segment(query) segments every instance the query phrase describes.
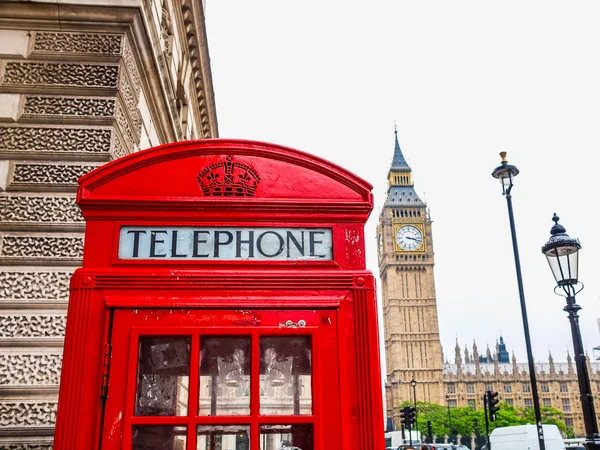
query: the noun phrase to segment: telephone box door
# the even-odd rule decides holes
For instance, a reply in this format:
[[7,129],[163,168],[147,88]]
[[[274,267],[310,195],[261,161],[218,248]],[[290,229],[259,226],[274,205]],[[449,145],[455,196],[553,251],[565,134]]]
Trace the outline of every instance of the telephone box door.
[[281,449],[322,450],[338,447],[340,442],[339,379],[336,310],[140,310],[115,310],[113,319],[108,394],[103,422],[102,449],[187,450],[275,450]]

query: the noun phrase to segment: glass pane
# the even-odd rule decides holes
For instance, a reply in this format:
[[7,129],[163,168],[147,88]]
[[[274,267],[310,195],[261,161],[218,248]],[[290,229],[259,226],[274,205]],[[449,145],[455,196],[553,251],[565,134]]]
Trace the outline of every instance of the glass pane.
[[249,450],[249,438],[250,428],[247,426],[198,426],[197,450]]
[[260,450],[313,450],[313,429],[312,424],[299,424],[295,425],[264,425],[260,426],[260,433],[259,438],[260,446]]
[[189,382],[190,338],[182,337],[144,337],[139,339],[138,370],[136,394],[135,415],[152,416],[178,416],[187,415],[187,409]]
[[260,337],[260,415],[298,415],[312,414],[312,389],[311,342],[310,336]]
[[186,427],[180,426],[134,426],[132,433],[132,450],[185,450],[186,446]]
[[204,416],[227,415],[250,415],[250,356],[251,342],[250,338],[230,337],[212,337],[210,338],[201,338],[199,402],[199,415]]

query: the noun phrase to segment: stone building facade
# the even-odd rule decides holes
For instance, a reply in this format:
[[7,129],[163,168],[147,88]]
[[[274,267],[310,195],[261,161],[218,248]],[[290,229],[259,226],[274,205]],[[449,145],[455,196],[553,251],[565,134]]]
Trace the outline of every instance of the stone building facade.
[[[392,164],[388,173],[388,195],[380,216],[377,232],[379,264],[382,294],[384,326],[384,339],[387,371],[385,383],[386,415],[391,418],[396,428],[400,430],[400,416],[397,406],[406,401],[413,401],[413,390],[409,382],[416,380],[416,400],[456,407],[468,406],[481,409],[483,395],[486,390],[498,391],[500,400],[518,407],[532,407],[532,400],[528,364],[518,363],[514,357],[510,358],[501,337],[493,353],[488,347],[482,356],[474,343],[471,353],[465,347],[464,352],[456,345],[454,363],[445,362],[440,341],[433,269],[434,257],[431,221],[426,204],[419,198],[414,189],[411,170],[401,151],[396,134]],[[553,407],[564,412],[567,426],[572,426],[577,435],[585,434],[574,361],[567,354],[567,363],[554,363],[551,355],[547,363],[536,363],[536,370],[540,405]],[[600,363],[590,363],[588,358],[589,371],[596,403],[596,410],[600,413]]]
[[84,224],[75,200],[78,177],[111,160],[145,148],[179,140],[218,137],[217,122],[205,29],[203,1],[199,0],[31,0],[0,2],[0,449],[51,449],[57,399],[70,274],[81,264]]
[[[446,362],[443,367],[443,377],[445,402],[452,407],[462,407],[483,408],[483,395],[487,389],[497,392],[499,400],[515,407],[528,408],[533,407],[528,363],[518,363],[513,354],[510,363],[500,362],[499,346],[503,345],[502,340],[496,346],[496,351],[492,353],[487,348],[487,356],[478,356],[477,346],[474,342],[471,355],[465,346],[463,355],[457,342],[455,349],[455,362],[451,364]],[[540,406],[547,406],[555,408],[564,413],[566,426],[573,428],[576,434],[581,435],[585,433],[579,390],[574,363],[571,356],[567,353],[566,363],[555,363],[551,354],[549,354],[547,363],[535,363]],[[592,362],[588,358],[588,365],[597,411],[600,404],[600,363]]]

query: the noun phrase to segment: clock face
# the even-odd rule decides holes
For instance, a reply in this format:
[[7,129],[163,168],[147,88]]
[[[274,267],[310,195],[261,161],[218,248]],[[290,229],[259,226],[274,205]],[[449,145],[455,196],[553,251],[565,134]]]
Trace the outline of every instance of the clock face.
[[406,251],[414,251],[419,249],[422,245],[423,241],[423,237],[421,231],[416,227],[411,225],[407,225],[399,228],[396,234],[396,242],[400,248]]

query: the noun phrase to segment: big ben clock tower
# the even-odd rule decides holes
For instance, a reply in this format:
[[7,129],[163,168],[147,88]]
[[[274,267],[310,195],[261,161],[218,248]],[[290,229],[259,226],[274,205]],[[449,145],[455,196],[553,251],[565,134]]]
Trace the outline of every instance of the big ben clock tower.
[[388,173],[388,189],[387,198],[380,216],[377,232],[379,267],[382,290],[387,375],[386,388],[387,417],[393,419],[399,430],[400,424],[398,405],[403,402],[413,400],[413,391],[410,383],[413,378],[416,382],[416,400],[443,404],[442,379],[442,352],[439,332],[434,280],[434,257],[431,224],[426,205],[418,196],[414,188],[411,171],[401,151],[395,129],[395,145],[392,163]]

